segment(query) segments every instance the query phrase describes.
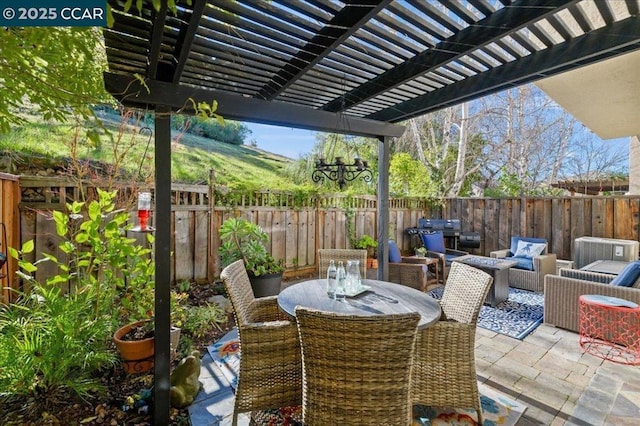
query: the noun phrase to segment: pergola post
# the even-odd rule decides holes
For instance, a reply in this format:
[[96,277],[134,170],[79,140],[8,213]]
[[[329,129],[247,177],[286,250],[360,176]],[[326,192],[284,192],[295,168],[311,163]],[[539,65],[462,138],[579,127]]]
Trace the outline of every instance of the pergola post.
[[378,266],[377,277],[379,280],[388,281],[388,270],[389,248],[388,244],[389,234],[389,180],[390,150],[389,146],[391,139],[390,137],[379,137],[378,150],[378,178],[377,199],[378,221],[378,233],[377,237],[378,247]]
[[170,127],[171,109],[164,105],[158,105],[155,110],[155,222],[156,226],[155,239],[155,332],[154,365],[154,390],[153,394],[154,402],[153,417],[155,425],[164,425],[169,424],[170,405],[170,334],[171,312],[170,302],[171,258],[171,131]]

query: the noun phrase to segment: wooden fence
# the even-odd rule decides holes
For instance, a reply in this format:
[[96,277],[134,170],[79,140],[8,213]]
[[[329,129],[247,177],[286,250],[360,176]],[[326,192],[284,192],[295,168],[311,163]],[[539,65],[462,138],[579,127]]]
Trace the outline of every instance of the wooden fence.
[[20,243],[18,206],[20,194],[19,187],[18,176],[2,173],[0,174],[0,252],[7,256],[7,262],[0,270],[0,303],[7,303],[10,299],[9,287],[15,282],[15,275],[16,263],[8,254],[8,247],[16,247]]
[[[316,253],[319,248],[346,248],[350,246],[350,237],[358,238],[365,234],[376,237],[379,218],[375,196],[347,197],[338,195],[297,199],[290,193],[267,191],[248,194],[219,194],[210,186],[173,184],[172,189],[173,202],[171,225],[174,237],[172,248],[172,282],[186,280],[200,282],[213,280],[220,271],[217,253],[219,242],[217,229],[224,220],[232,216],[244,217],[260,225],[270,236],[270,250],[276,258],[284,258],[289,270],[316,269]],[[417,226],[420,217],[461,219],[462,230],[479,232],[481,239],[480,248],[469,250],[476,254],[488,255],[490,251],[508,247],[512,235],[544,237],[550,242],[550,250],[562,259],[571,259],[574,239],[586,235],[635,240],[639,239],[640,196],[616,196],[610,197],[522,198],[512,199],[466,198],[448,199],[435,206],[423,199],[390,199],[390,237],[397,241],[402,250],[409,252],[420,243],[418,239],[405,233],[406,228]],[[57,247],[54,227],[49,210],[62,207],[62,200],[90,196],[89,192],[79,194],[70,182],[36,179],[21,177],[19,181],[23,198],[20,204],[20,241],[35,238],[37,252],[50,252]],[[123,194],[135,193],[135,189],[127,188]],[[122,202],[126,203],[127,197],[123,196]]]

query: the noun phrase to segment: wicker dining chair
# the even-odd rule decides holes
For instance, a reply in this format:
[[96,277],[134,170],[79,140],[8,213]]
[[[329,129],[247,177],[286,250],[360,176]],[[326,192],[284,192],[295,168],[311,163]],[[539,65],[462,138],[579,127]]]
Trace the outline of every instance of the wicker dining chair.
[[355,425],[372,424],[405,426],[411,424],[410,375],[417,325],[421,315],[416,313],[369,316],[353,316],[318,311],[297,307],[296,314],[301,342],[303,363],[303,423],[309,425]]
[[229,265],[222,271],[221,276],[233,308],[240,341],[240,362],[234,406],[233,425],[237,424],[238,414],[242,412],[301,405],[302,389],[301,353],[296,323],[278,308],[276,296],[255,298],[250,283],[243,261],[239,260]]
[[459,262],[454,262],[451,266],[448,278],[440,304],[442,309],[442,316],[440,321],[418,332],[412,372],[412,400],[414,404],[418,403],[430,406],[443,407],[474,408],[477,412],[478,424],[482,424],[482,414],[477,383],[474,348],[477,318],[493,281],[491,276],[480,270]]
[[339,260],[343,262],[346,269],[347,260],[359,260],[360,273],[362,279],[366,279],[366,269],[367,251],[359,249],[319,249],[318,252],[319,278],[321,279],[326,278],[327,270],[329,266],[330,260],[335,260],[335,264],[337,268]]

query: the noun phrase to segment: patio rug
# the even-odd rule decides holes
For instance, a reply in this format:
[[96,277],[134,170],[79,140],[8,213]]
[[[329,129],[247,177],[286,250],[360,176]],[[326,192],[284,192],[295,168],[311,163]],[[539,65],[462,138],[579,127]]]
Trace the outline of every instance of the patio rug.
[[[484,421],[484,426],[513,426],[526,410],[526,406],[505,396],[486,386],[479,384]],[[235,389],[237,382],[237,374],[239,365],[240,347],[237,333],[237,329],[233,329],[217,342],[209,347],[208,350],[214,361],[221,369],[225,377]],[[413,426],[440,425],[475,425],[475,411],[469,410],[446,408],[435,408],[419,405],[415,405]],[[284,407],[280,409],[256,411],[251,414],[251,424],[256,426],[301,425],[301,407]]]
[[[507,300],[498,304],[495,308],[485,305],[481,308],[477,325],[483,328],[521,340],[534,330],[542,323],[544,310],[543,305],[543,293],[539,293],[513,288],[509,288],[509,296]],[[441,299],[444,287],[439,287],[428,292],[437,299]]]

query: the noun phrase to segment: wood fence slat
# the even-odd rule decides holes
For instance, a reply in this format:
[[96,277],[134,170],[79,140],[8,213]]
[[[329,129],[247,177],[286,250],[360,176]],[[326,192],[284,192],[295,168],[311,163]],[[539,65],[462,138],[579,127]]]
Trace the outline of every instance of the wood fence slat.
[[632,238],[632,219],[630,211],[629,200],[627,199],[616,199],[614,202],[614,237],[621,239],[628,239]]
[[271,254],[277,259],[286,259],[286,246],[287,242],[286,233],[286,218],[284,212],[281,210],[274,210],[272,216],[272,221],[270,229],[272,233],[271,240]]
[[210,241],[209,218],[208,212],[194,211],[195,219],[194,246],[193,273],[193,278],[195,282],[200,283],[208,282],[209,272],[208,274],[210,252],[209,245]]
[[175,278],[176,282],[184,280],[191,281],[194,277],[194,236],[195,224],[194,215],[189,212],[175,212],[174,217],[175,231],[174,236]]
[[315,238],[318,234],[318,225],[316,221],[317,215],[315,211],[308,210],[307,214],[308,224],[308,228],[306,244],[307,256],[307,265],[316,265],[316,249],[320,247],[318,247],[319,241]]
[[295,245],[297,262],[298,267],[301,267],[309,265],[308,260],[308,247],[306,241],[308,238],[308,211],[304,210],[298,210],[298,216],[297,229],[296,234],[297,240]]
[[298,233],[299,230],[298,225],[299,221],[298,212],[291,210],[287,210],[284,212],[285,218],[285,222],[284,226],[285,232],[285,263],[288,268],[294,267],[294,258],[298,258],[298,240],[299,242]]

